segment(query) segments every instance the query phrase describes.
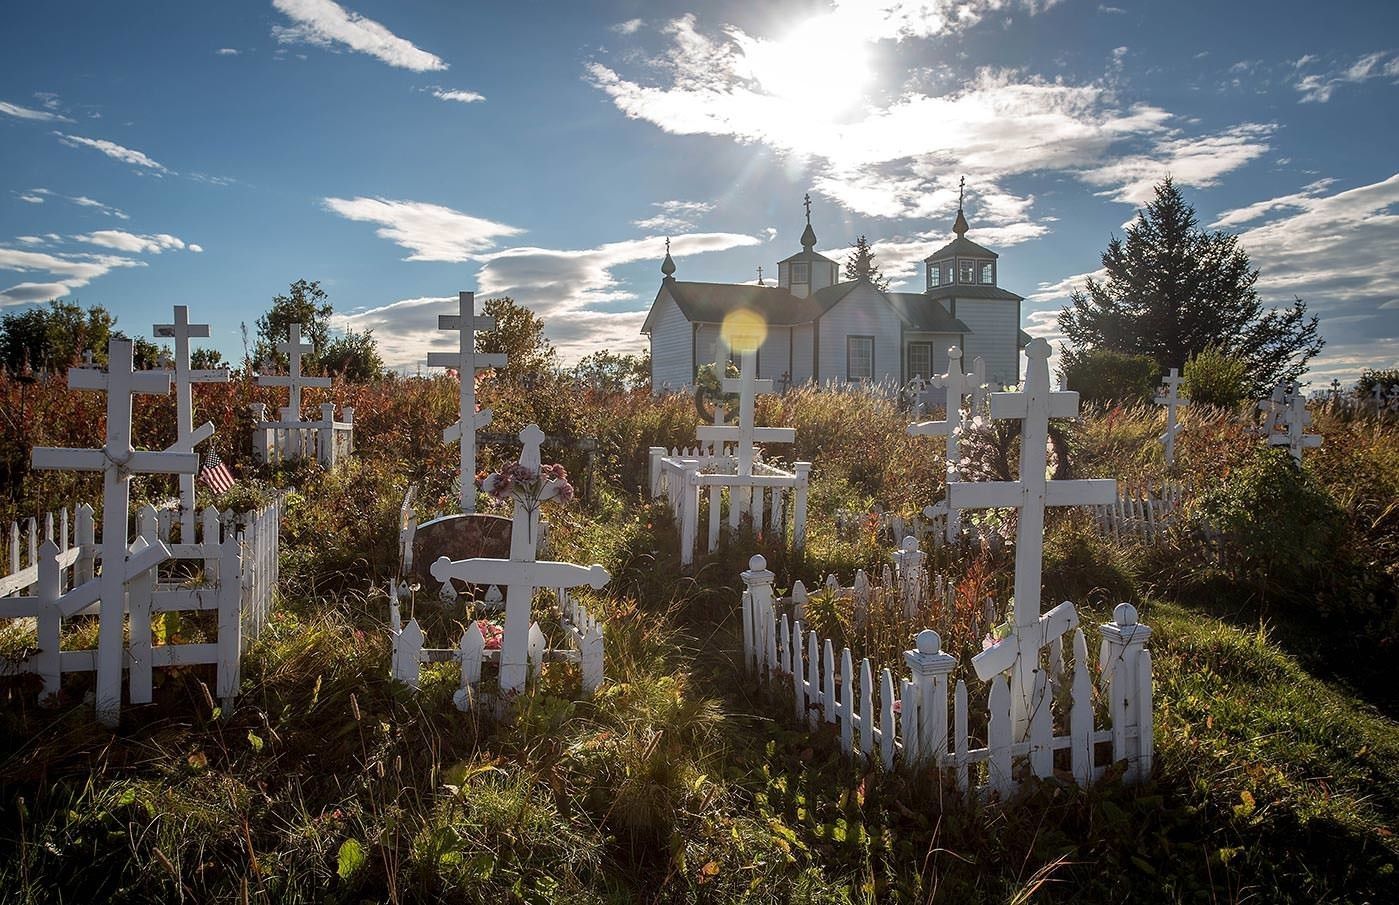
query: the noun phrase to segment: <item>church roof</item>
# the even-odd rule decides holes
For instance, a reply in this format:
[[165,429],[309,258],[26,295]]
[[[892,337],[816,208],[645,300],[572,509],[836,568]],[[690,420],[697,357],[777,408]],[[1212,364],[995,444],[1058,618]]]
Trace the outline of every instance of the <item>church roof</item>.
[[835,263],[833,260],[813,250],[804,250],[781,260],[779,263],[783,263],[809,261],[818,261],[831,263]]
[[961,299],[975,299],[1020,301],[1024,298],[1015,293],[998,286],[979,284],[957,283],[950,283],[928,289],[923,295],[929,298],[938,299],[954,298]]
[[974,332],[958,319],[951,316],[938,300],[921,293],[885,292],[885,296],[895,310],[907,323],[911,329],[922,332],[970,334]]
[[956,256],[967,257],[977,257],[994,259],[998,258],[998,254],[968,239],[964,236],[959,236],[923,260],[926,262],[930,262]]
[[[772,324],[786,325],[811,322],[825,310],[815,298],[798,298],[784,288],[753,285],[678,281],[672,279],[663,282],[662,291],[669,290],[672,299],[691,322],[708,323],[721,323],[727,314],[743,307],[760,313]],[[641,332],[650,332],[650,317]]]

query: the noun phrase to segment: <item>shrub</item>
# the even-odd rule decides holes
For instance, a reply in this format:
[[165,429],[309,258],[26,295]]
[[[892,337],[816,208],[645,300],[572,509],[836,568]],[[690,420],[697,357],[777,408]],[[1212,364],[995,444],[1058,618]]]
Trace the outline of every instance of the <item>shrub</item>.
[[1371,398],[1375,386],[1380,386],[1387,395],[1399,386],[1399,368],[1377,370],[1373,369],[1364,369],[1355,387],[1356,394],[1362,398]]
[[1183,374],[1182,394],[1193,403],[1234,409],[1245,399],[1249,388],[1248,364],[1242,359],[1232,355],[1218,347],[1210,346],[1198,353],[1186,363]]
[[1078,391],[1083,402],[1143,402],[1152,398],[1160,384],[1160,368],[1150,356],[1121,353],[1105,349],[1095,349],[1081,352],[1066,351],[1059,375],[1067,388]]
[[1251,588],[1263,603],[1276,602],[1322,612],[1336,609],[1336,600],[1322,594],[1325,589],[1337,586],[1338,576],[1355,573],[1349,561],[1345,514],[1330,494],[1307,470],[1297,468],[1285,450],[1260,448],[1246,464],[1224,481],[1204,492],[1194,516],[1201,524],[1221,533],[1230,551],[1229,570],[1235,580]]

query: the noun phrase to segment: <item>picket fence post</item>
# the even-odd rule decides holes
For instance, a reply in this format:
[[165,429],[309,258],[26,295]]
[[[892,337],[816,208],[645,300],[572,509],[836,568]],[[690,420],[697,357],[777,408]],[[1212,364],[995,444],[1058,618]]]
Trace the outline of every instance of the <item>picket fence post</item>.
[[58,561],[59,549],[52,540],[47,540],[39,547],[37,595],[36,630],[37,647],[36,666],[43,683],[41,700],[58,694],[61,686],[61,618],[59,607],[61,592],[61,572]]
[[208,516],[213,510],[206,511],[204,545],[209,550],[217,549],[219,558],[217,600],[218,626],[216,679],[217,695],[227,708],[237,695],[241,681],[241,656],[243,648],[242,627],[243,618],[241,573],[250,563],[245,561],[237,534],[231,527],[221,541],[218,523],[215,518],[211,530]]
[[1139,624],[1136,607],[1123,602],[1115,608],[1112,622],[1100,626],[1103,642],[1100,670],[1106,677],[1111,718],[1114,760],[1127,760],[1128,769],[1124,779],[1129,782],[1141,781],[1149,771],[1153,756],[1151,657],[1145,646],[1152,633],[1149,627]]
[[[926,628],[917,635],[914,649],[905,652],[905,659],[912,677],[912,684],[916,688],[917,714],[910,712],[906,703],[902,715],[905,725],[914,727],[914,734],[918,738],[916,758],[939,765],[946,759],[948,726],[947,713],[947,679],[956,664],[956,658],[941,651],[939,633]],[[911,734],[906,729],[905,738]]]

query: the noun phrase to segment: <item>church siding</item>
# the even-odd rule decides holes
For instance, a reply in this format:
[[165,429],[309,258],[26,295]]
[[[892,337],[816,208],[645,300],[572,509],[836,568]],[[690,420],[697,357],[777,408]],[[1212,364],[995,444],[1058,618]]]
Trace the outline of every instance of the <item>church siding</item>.
[[758,368],[760,378],[778,379],[788,372],[791,362],[791,327],[776,325],[770,327],[758,354]]
[[812,324],[800,324],[792,327],[792,371],[791,376],[794,384],[804,383],[813,379],[814,350],[813,346],[814,328]]
[[899,382],[902,374],[901,320],[881,295],[868,286],[861,286],[854,289],[819,319],[819,379],[824,382],[831,379],[842,381],[847,379],[847,338],[851,336],[873,336],[874,342],[873,380]]
[[693,384],[693,326],[669,295],[665,294],[657,303],[659,309],[651,330],[651,374],[653,393],[659,393],[664,389],[679,390]]
[[988,380],[995,386],[1016,385],[1019,380],[1019,351],[1017,342],[1020,319],[1020,302],[1008,300],[959,299],[955,307],[956,315],[972,332],[965,337],[964,360],[969,362],[977,356],[984,357]]

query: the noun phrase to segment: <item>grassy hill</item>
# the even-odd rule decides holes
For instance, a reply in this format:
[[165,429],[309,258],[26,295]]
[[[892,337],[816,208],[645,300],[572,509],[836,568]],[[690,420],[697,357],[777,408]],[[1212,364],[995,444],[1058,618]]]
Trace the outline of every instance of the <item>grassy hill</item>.
[[[127,709],[116,734],[95,726],[81,677],[68,680],[58,707],[40,708],[30,681],[0,678],[0,901],[540,902],[919,901],[1383,902],[1399,899],[1399,733],[1394,680],[1399,533],[1399,426],[1316,413],[1326,443],[1297,475],[1282,470],[1233,412],[1190,413],[1179,444],[1180,477],[1191,488],[1180,531],[1156,546],[1105,540],[1079,515],[1052,517],[1044,572],[1048,599],[1074,599],[1086,624],[1104,621],[1116,601],[1132,600],[1155,633],[1157,767],[1148,784],[1128,789],[1110,780],[1088,790],[1048,780],[1009,805],[967,803],[928,774],[889,773],[843,758],[836,737],[794,728],[789,703],[739,670],[738,575],[752,551],[763,549],[783,586],[881,563],[888,551],[871,537],[836,538],[831,515],[877,502],[908,513],[941,496],[940,443],[905,436],[906,419],[879,399],[805,392],[763,401],[758,421],[798,428],[797,457],[814,461],[811,542],[802,558],[734,536],[689,576],[680,571],[673,525],[641,496],[647,446],[686,443],[697,420],[689,400],[591,396],[565,384],[491,390],[500,431],[536,421],[548,431],[598,437],[593,499],[550,514],[560,558],[607,564],[615,579],[594,602],[607,615],[607,684],[594,700],[579,700],[568,668],[553,665],[506,722],[458,712],[450,701],[456,677],[431,667],[416,694],[389,681],[386,581],[395,569],[396,511],[411,481],[426,513],[453,500],[455,452],[436,439],[454,418],[455,386],[439,379],[337,387],[335,398],[357,407],[356,461],[332,475],[310,468],[245,480],[241,500],[287,486],[282,603],[244,666],[244,693],[229,711],[215,707],[203,668],[160,671],[154,705]],[[1073,475],[1145,480],[1162,477],[1157,412],[1116,408],[1091,412],[1067,433]],[[93,401],[53,385],[29,393],[28,444],[94,443]],[[9,516],[98,495],[91,479],[32,474],[14,486]],[[225,438],[244,438],[243,403],[263,392],[236,383],[201,397]],[[1006,574],[1007,558],[968,550],[937,558],[955,579]],[[414,608],[439,645],[467,611],[420,592]],[[1227,567],[1204,555],[1186,527],[1202,518],[1228,530]],[[138,414],[142,440],[156,447],[170,418],[153,399]],[[992,471],[1013,439],[989,433],[976,448]],[[220,451],[247,477],[246,454],[228,440]],[[581,453],[561,456],[576,479],[587,467]]]

